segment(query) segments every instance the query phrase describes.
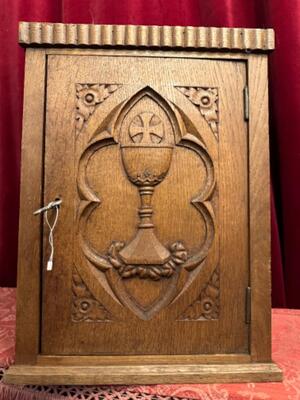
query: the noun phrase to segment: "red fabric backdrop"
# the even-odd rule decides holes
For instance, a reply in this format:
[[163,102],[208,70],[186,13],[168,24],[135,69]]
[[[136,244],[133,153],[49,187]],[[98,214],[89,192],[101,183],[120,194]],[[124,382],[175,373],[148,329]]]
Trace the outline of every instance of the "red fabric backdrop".
[[260,27],[274,27],[276,32],[276,50],[270,57],[271,162],[273,187],[272,198],[272,240],[273,306],[300,308],[299,281],[300,275],[298,251],[300,234],[300,109],[300,32],[298,28],[300,21],[300,2],[296,0],[178,0],[169,1],[151,0],[2,0],[0,14],[0,89],[0,267],[0,285],[15,285],[16,278],[19,182],[21,125],[24,63],[24,50],[17,45],[18,20],[75,23],[135,24],[213,26]]

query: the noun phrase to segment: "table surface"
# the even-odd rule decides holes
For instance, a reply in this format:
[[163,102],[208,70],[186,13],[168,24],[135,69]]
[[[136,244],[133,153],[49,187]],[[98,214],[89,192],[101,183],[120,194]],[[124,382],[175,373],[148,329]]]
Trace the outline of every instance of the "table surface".
[[[170,399],[233,400],[241,399],[262,400],[272,399],[285,400],[300,400],[300,310],[280,309],[273,309],[272,316],[272,330],[273,360],[282,368],[284,375],[283,383],[259,383],[237,384],[198,384],[130,386],[82,387],[64,387],[60,386],[44,387],[27,386],[14,388],[0,383],[0,399],[8,400],[16,395],[17,390],[35,395],[39,392],[37,397],[31,398],[43,399],[43,393],[49,399],[83,399],[87,400],[110,399]],[[12,288],[0,288],[0,367],[7,368],[14,360],[15,324],[15,299],[16,291]]]

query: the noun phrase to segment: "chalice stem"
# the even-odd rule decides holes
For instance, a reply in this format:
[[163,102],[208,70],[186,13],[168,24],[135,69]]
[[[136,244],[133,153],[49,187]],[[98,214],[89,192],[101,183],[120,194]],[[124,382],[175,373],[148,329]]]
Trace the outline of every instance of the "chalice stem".
[[141,200],[141,205],[138,211],[140,219],[136,235],[133,239],[120,253],[121,256],[126,264],[137,265],[161,265],[168,261],[170,257],[170,253],[168,249],[167,250],[163,244],[162,245],[156,236],[154,230],[154,225],[152,221],[152,217],[153,211],[151,203],[154,187],[152,186],[143,185],[139,187],[139,191]]
[[154,190],[154,187],[150,186],[142,186],[138,188],[140,189],[139,190],[141,202],[141,206],[138,212],[140,218],[140,222],[138,226],[139,229],[145,229],[154,228],[154,226],[152,222],[152,217],[153,211],[151,203],[152,203],[152,198]]

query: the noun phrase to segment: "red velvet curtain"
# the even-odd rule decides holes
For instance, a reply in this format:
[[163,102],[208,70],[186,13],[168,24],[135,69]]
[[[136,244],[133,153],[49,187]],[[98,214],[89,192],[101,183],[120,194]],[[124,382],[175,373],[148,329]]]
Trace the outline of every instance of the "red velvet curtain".
[[298,254],[300,231],[300,85],[300,4],[298,0],[177,0],[169,1],[149,0],[2,0],[0,14],[0,52],[0,199],[0,285],[5,286],[15,285],[16,279],[20,152],[24,60],[24,50],[17,45],[18,20],[76,23],[134,24],[257,27],[274,27],[276,32],[276,50],[270,57],[270,110],[271,128],[270,132],[272,179],[273,184],[272,199],[272,238],[273,306],[300,308],[299,282],[300,276],[300,265]]

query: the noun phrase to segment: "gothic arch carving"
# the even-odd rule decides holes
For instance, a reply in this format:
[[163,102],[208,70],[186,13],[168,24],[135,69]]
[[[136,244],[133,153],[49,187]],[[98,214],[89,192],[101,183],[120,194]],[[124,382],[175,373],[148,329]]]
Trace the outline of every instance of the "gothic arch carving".
[[[90,140],[80,157],[78,169],[77,184],[80,201],[78,220],[77,238],[80,250],[85,258],[103,273],[107,283],[118,300],[142,319],[149,319],[175,298],[179,297],[176,284],[183,269],[189,273],[203,264],[213,242],[215,234],[215,216],[210,200],[215,188],[214,164],[203,143],[185,130],[184,123],[175,107],[150,87],[145,87],[115,109],[105,121],[109,121],[109,128],[105,128]],[[204,222],[206,229],[205,238],[200,250],[195,254],[189,254],[180,238],[166,247],[156,237],[152,216],[151,198],[155,189],[166,177],[172,161],[172,153],[176,145],[198,154],[205,168],[206,177],[204,185],[196,196],[190,199],[191,205],[195,207]],[[134,238],[127,244],[115,238],[105,254],[101,254],[90,244],[85,232],[87,222],[97,208],[101,206],[101,195],[96,194],[88,182],[87,167],[94,154],[107,146],[118,146],[121,153],[122,166],[129,182],[135,185],[141,197],[141,205],[138,211],[140,221]],[[156,281],[169,280],[170,284],[165,294],[160,294],[151,306],[142,306],[128,291],[126,279],[148,279]]]

